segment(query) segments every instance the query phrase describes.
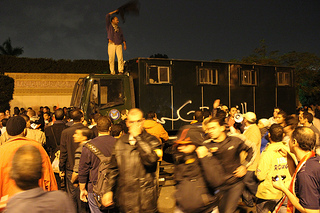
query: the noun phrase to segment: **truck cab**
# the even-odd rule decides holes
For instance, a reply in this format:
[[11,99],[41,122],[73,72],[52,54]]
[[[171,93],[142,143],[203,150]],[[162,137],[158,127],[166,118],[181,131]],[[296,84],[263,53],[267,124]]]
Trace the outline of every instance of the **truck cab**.
[[135,107],[134,95],[133,90],[133,84],[132,77],[125,75],[94,74],[92,74],[84,78],[80,78],[76,83],[74,87],[73,93],[70,106],[82,109],[85,115],[85,118],[88,119],[90,115],[98,112],[104,115],[108,115],[112,118],[115,123],[119,122],[121,118],[120,112],[125,109],[129,109]]

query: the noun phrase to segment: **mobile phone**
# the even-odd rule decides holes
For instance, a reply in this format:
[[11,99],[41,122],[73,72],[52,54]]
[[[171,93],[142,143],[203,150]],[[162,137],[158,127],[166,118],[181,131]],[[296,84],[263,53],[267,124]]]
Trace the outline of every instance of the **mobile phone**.
[[[279,180],[279,176],[277,175],[273,177],[272,176],[272,181],[278,181]],[[281,175],[281,179],[284,180],[286,177],[286,175]]]

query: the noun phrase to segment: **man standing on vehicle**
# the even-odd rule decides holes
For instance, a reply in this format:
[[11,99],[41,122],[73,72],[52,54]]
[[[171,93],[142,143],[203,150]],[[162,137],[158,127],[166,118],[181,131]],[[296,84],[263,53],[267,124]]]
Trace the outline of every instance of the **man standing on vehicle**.
[[115,16],[111,18],[111,14],[118,13],[118,10],[116,10],[111,12],[106,15],[106,27],[108,35],[108,45],[109,65],[111,74],[114,75],[115,73],[114,64],[115,58],[115,54],[117,55],[118,63],[118,68],[119,74],[123,74],[124,66],[123,54],[122,49],[122,43],[123,45],[123,49],[126,50],[126,43],[123,34],[122,29],[118,26],[119,20],[116,16]]
[[161,145],[158,139],[146,132],[143,128],[143,112],[139,109],[134,108],[129,111],[126,123],[129,129],[129,134],[126,134],[117,140],[111,159],[108,175],[109,184],[107,188],[107,192],[103,197],[102,201],[103,205],[108,206],[112,205],[113,201],[113,194],[115,194],[116,204],[119,208],[121,212],[144,212],[153,213],[157,212],[157,193],[156,176],[157,162],[160,156],[162,156]]

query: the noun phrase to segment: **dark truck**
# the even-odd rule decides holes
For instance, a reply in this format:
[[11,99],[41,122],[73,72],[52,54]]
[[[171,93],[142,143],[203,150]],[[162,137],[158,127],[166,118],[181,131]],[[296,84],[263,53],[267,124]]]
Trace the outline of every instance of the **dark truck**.
[[212,105],[215,99],[220,99],[221,103],[229,107],[238,106],[240,112],[251,111],[256,113],[259,119],[272,117],[273,109],[276,105],[288,113],[294,113],[296,104],[294,81],[294,68],[290,67],[271,66],[207,61],[147,58],[136,58],[126,62],[125,75],[95,74],[79,79],[75,86],[70,106],[81,108],[87,116],[96,112],[107,114],[116,122],[120,121],[120,110],[138,107],[145,112],[156,111],[159,120],[164,126],[166,130],[177,130],[183,125],[189,123],[192,119],[194,110],[207,108],[212,110]]

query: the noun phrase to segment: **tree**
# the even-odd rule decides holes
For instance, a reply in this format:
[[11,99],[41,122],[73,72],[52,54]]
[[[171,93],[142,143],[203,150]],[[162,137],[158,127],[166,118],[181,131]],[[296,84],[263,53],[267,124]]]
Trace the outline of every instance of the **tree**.
[[13,48],[11,43],[11,39],[9,37],[0,47],[0,49],[1,55],[5,55],[18,56],[22,54],[23,54],[24,50],[23,51],[23,47],[17,47]]
[[260,42],[260,46],[259,47],[254,49],[254,53],[249,56],[245,57],[242,58],[241,62],[246,63],[252,63],[266,65],[278,65],[280,64],[279,57],[279,51],[277,50],[268,52],[266,43],[264,39],[263,38]]
[[0,112],[5,112],[5,110],[10,109],[10,107],[9,102],[13,99],[14,85],[14,79],[6,75],[1,75],[0,73]]
[[289,66],[295,66],[295,78],[296,86],[299,96],[299,100],[302,105],[320,104],[320,57],[314,54],[306,52],[299,53],[299,52],[292,51],[281,56],[280,59],[282,65]]
[[247,63],[267,65],[273,65],[290,66],[295,67],[295,84],[297,93],[299,97],[299,100],[302,105],[320,104],[320,57],[314,54],[306,52],[301,52],[303,53],[293,51],[279,56],[279,51],[272,51],[268,52],[266,43],[264,39],[260,41],[260,46],[254,49],[254,53],[249,56],[245,57],[240,61],[243,63]]

